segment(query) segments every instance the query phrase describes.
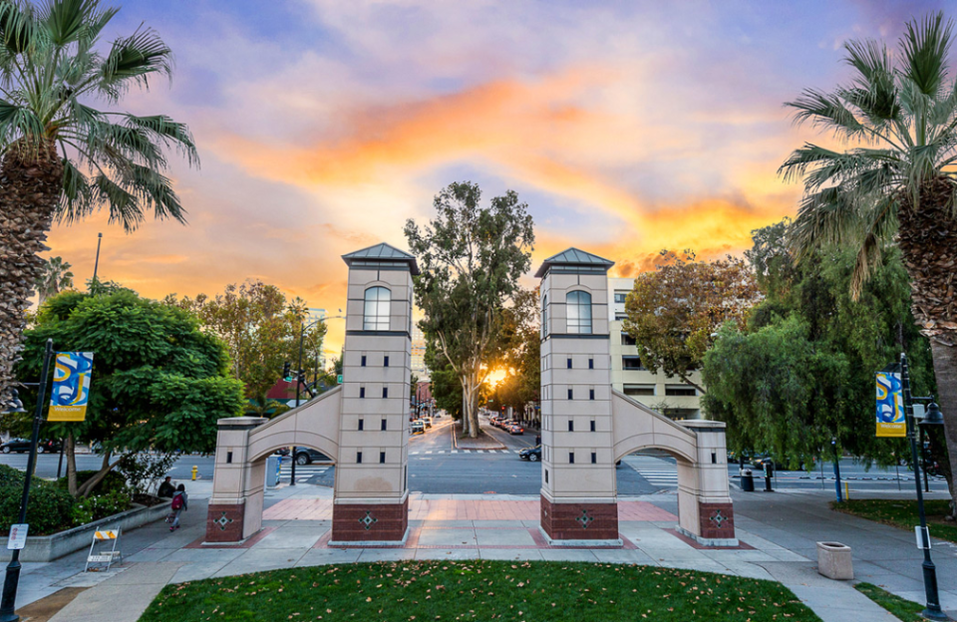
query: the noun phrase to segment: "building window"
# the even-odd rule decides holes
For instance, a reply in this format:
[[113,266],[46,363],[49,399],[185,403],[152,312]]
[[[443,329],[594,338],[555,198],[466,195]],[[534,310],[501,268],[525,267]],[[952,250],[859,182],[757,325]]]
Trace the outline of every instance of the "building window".
[[380,429],[383,431],[387,431],[387,421],[384,417],[381,421]]
[[637,344],[636,340],[628,333],[623,331],[621,334],[621,345],[626,346],[636,346]]
[[595,400],[595,391],[594,389],[590,389],[589,392],[589,399],[591,400]]
[[391,293],[387,288],[381,287],[371,287],[365,291],[364,316],[363,330],[374,331],[385,331],[389,330]]
[[569,419],[568,422],[568,431],[574,431],[574,421],[571,419]]
[[592,464],[596,464],[597,462],[597,454],[596,452],[592,452],[591,455],[591,462]]
[[595,432],[596,430],[596,424],[595,420],[591,420],[590,423],[590,430],[591,432]]
[[389,356],[385,356],[384,359],[383,366],[385,367],[389,367]]
[[567,328],[567,332],[571,334],[592,334],[592,323],[591,296],[589,293],[581,291],[573,291],[568,294],[566,298]]
[[590,369],[594,369],[594,359],[592,358],[591,357],[588,361],[588,368]]
[[365,398],[365,387],[360,387],[359,392],[359,398]]
[[615,316],[615,320],[618,321],[622,321],[626,319],[627,319],[627,314],[623,313],[616,313]]
[[368,358],[364,355],[362,355],[361,358],[361,367],[366,367],[367,359]]
[[634,355],[623,355],[622,358],[622,366],[623,370],[645,370],[641,362],[640,356]]
[[388,398],[388,387],[383,387],[382,392],[382,398]]
[[569,464],[574,464],[575,462],[575,456],[574,452],[569,452]]
[[567,391],[567,396],[568,400],[573,400],[573,389],[569,388]]
[[386,453],[384,452],[380,452],[379,458],[379,462],[380,464],[385,463],[386,459]]
[[358,430],[360,431],[364,430],[364,419],[361,419],[361,417],[358,421]]
[[628,396],[653,396],[656,394],[655,385],[639,385],[637,384],[633,385],[625,384],[623,387],[623,393]]
[[362,452],[360,451],[358,451],[356,455],[356,462],[357,464],[361,464],[362,462]]
[[546,468],[544,471],[544,475],[545,483],[547,484],[549,480],[548,471]]
[[665,392],[665,396],[686,396],[693,397],[697,395],[696,389],[689,385],[666,385]]
[[616,291],[614,294],[614,302],[620,304],[625,304],[628,292],[622,291]]
[[572,365],[572,360],[573,359],[569,358],[567,360],[567,367],[568,369],[572,369],[573,363]]
[[548,333],[548,327],[547,306],[548,304],[547,295],[542,297],[542,308],[541,323],[542,337],[544,338]]

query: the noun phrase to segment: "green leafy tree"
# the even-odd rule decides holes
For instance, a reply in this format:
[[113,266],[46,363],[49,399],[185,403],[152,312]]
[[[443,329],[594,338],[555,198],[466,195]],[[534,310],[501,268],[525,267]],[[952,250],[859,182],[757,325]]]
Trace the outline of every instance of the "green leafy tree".
[[[35,326],[24,333],[24,356],[17,372],[22,379],[38,379],[46,340],[52,338],[55,350],[94,352],[91,389],[86,421],[65,423],[46,422],[42,436],[65,438],[70,494],[86,496],[125,456],[148,449],[170,454],[175,451],[211,451],[216,443],[217,419],[241,414],[243,405],[242,384],[229,376],[228,351],[218,338],[201,330],[197,318],[187,311],[142,298],[127,289],[95,296],[69,291],[50,299],[40,311]],[[99,444],[104,461],[97,474],[77,488],[74,441]]]
[[[309,324],[307,307],[299,298],[289,302],[278,287],[258,281],[248,281],[240,285],[227,285],[225,292],[211,299],[202,293],[193,300],[188,297],[178,300],[173,296],[167,297],[167,303],[195,312],[205,328],[220,337],[227,345],[232,363],[232,375],[243,382],[248,397],[254,402],[249,411],[258,414],[278,414],[276,405],[267,403],[266,393],[281,379],[284,362],[290,362],[294,371],[299,361],[300,331]],[[325,323],[321,321],[303,331],[303,367],[309,368],[308,362],[319,358],[327,328]]]
[[497,359],[503,345],[500,337],[503,309],[519,288],[518,279],[529,269],[534,238],[532,218],[516,193],[510,190],[503,196],[493,198],[489,207],[480,207],[481,191],[475,183],[452,183],[434,198],[437,217],[421,229],[413,220],[406,221],[405,232],[411,250],[417,256],[421,273],[414,280],[415,300],[426,316],[419,324],[425,335],[456,373],[463,390],[463,431],[471,437],[479,435],[478,413],[479,393],[491,369],[488,363]]
[[909,352],[915,391],[925,394],[931,390],[933,379],[928,341],[918,333],[909,310],[908,278],[896,250],[887,252],[855,302],[849,288],[856,259],[854,251],[833,248],[813,254],[796,266],[776,251],[770,254],[776,261],[766,262],[768,248],[784,248],[786,229],[777,224],[754,232],[755,246],[748,254],[762,282],[769,284],[766,298],[754,309],[744,330],[727,324],[704,359],[703,378],[709,390],[702,404],[711,417],[728,422],[729,445],[736,449],[753,449],[772,452],[778,460],[794,465],[808,457],[821,455],[821,449],[836,438],[838,449],[885,465],[907,455],[902,440],[875,437],[874,373],[897,359],[902,347]]
[[[795,119],[823,129],[847,147],[832,149],[809,143],[794,151],[780,169],[786,178],[803,180],[805,192],[794,227],[793,244],[800,260],[822,245],[835,244],[856,250],[856,261],[849,287],[856,297],[879,264],[887,242],[895,239],[911,282],[914,320],[930,340],[952,473],[957,471],[957,307],[954,303],[954,268],[957,257],[957,123],[957,82],[949,74],[949,61],[954,38],[953,22],[936,13],[907,23],[894,54],[879,40],[855,40],[845,43],[846,61],[853,73],[849,82],[829,92],[807,88],[790,106],[796,110]],[[957,500],[957,492],[953,480],[949,480],[952,500]]]
[[[164,115],[136,116],[117,109],[124,95],[134,87],[147,88],[152,77],[171,76],[171,52],[154,31],[142,27],[107,44],[103,39],[104,31],[119,9],[101,7],[99,0],[44,0],[40,5],[23,0],[0,0],[0,176],[4,180],[0,187],[0,291],[5,292],[0,303],[0,401],[5,401],[21,346],[25,310],[36,282],[42,276],[44,243],[54,220],[70,223],[106,206],[111,220],[131,230],[144,220],[144,213],[151,210],[155,217],[185,221],[185,212],[168,176],[167,148],[179,149],[191,165],[199,162],[189,129]],[[94,108],[99,101],[107,110]]]
[[498,359],[487,363],[494,368],[506,370],[506,376],[498,382],[492,393],[493,398],[497,407],[510,406],[521,413],[527,404],[538,401],[541,381],[540,365],[541,351],[539,300],[538,290],[530,290],[522,288],[515,293],[512,304],[503,310],[500,338],[502,344]]
[[64,262],[61,257],[57,256],[45,261],[43,267],[41,275],[36,284],[40,306],[48,298],[57,294],[62,291],[73,287],[73,282],[74,274],[70,270],[71,266],[68,262]]
[[732,257],[711,261],[698,261],[690,250],[680,255],[663,249],[655,271],[641,274],[635,279],[634,287],[626,299],[626,316],[622,329],[635,339],[643,365],[654,374],[661,370],[667,377],[676,377],[706,394],[705,388],[691,378],[691,372],[700,369],[705,353],[711,345],[719,327],[729,320],[742,327],[750,309],[761,297],[752,271],[744,260]]

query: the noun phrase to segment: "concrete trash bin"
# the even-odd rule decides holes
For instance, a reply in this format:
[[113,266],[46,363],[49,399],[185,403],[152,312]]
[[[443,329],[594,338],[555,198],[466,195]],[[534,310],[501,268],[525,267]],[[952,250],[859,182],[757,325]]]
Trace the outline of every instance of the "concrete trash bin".
[[850,580],[854,578],[852,559],[852,550],[849,546],[835,542],[817,542],[818,566],[818,572],[822,575],[835,580]]
[[279,474],[281,461],[281,457],[276,455],[271,455],[267,457],[266,474],[266,486],[269,488],[275,488],[279,483]]

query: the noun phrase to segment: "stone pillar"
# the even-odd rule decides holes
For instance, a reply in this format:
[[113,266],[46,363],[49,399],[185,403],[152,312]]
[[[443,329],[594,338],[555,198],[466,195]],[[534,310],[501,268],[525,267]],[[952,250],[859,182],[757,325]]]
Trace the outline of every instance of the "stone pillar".
[[725,427],[724,422],[699,420],[687,420],[679,423],[695,433],[697,438],[697,464],[679,460],[678,466],[679,496],[679,531],[705,545],[712,546],[738,546],[735,533],[733,507],[729,492]]
[[542,444],[541,528],[552,543],[571,545],[583,540],[595,544],[619,544],[613,423],[611,396],[607,272],[614,262],[575,249],[570,249],[546,260],[536,275],[541,280],[542,326],[542,386],[541,390]]
[[419,273],[413,256],[385,244],[344,255],[349,271],[338,457],[333,509],[332,542],[341,545],[361,545],[404,542],[407,536],[408,520],[408,492],[407,477],[411,360],[412,276]]
[[247,456],[249,433],[256,427],[266,422],[264,417],[240,417],[219,419],[212,496],[208,504],[206,542],[239,542],[258,532],[262,525],[263,491],[265,480],[265,459],[249,465]]

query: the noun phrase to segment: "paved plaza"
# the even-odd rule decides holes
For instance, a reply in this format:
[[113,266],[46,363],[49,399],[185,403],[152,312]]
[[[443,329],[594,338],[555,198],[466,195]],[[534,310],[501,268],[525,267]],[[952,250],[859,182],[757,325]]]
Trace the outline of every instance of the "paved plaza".
[[[124,535],[121,544],[125,562],[107,573],[83,573],[85,550],[47,564],[25,563],[18,601],[19,608],[67,588],[87,588],[53,618],[53,622],[134,622],[165,584],[300,566],[423,559],[480,559],[624,563],[675,567],[780,581],[827,622],[861,620],[892,622],[896,620],[845,582],[828,580],[816,572],[815,541],[840,541],[853,547],[856,580],[872,582],[913,601],[922,601],[921,558],[910,533],[828,510],[829,495],[808,492],[735,494],[738,548],[706,549],[676,533],[676,495],[660,494],[622,500],[619,505],[621,546],[613,548],[558,547],[549,545],[538,528],[538,499],[504,495],[413,495],[410,505],[410,536],[403,547],[345,548],[330,545],[332,490],[317,485],[284,486],[268,492],[263,531],[241,545],[203,546],[209,482],[190,483],[191,501],[182,529],[171,534],[164,523],[155,523]],[[957,614],[957,546],[936,540],[934,552],[944,609]]]

